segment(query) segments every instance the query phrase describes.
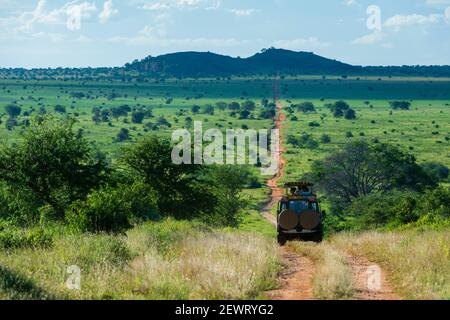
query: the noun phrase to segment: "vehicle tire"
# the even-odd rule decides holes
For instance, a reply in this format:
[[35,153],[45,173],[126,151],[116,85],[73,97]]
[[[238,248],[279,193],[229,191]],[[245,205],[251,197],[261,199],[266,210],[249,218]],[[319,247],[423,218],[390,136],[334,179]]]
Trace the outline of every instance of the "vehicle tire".
[[286,234],[279,232],[277,238],[278,243],[280,246],[284,246],[286,243],[288,239],[288,236]]
[[323,240],[324,233],[323,231],[323,227],[321,226],[318,232],[314,233],[313,236],[313,241],[317,243],[321,243]]

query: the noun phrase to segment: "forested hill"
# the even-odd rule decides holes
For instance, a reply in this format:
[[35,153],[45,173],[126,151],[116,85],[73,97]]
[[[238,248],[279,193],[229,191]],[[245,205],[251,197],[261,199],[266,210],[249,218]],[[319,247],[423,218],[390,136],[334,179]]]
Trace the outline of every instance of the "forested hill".
[[163,55],[156,57],[150,56],[142,60],[137,60],[125,65],[125,69],[143,74],[159,76],[180,77],[201,77],[243,75],[271,75],[275,74],[292,75],[361,75],[396,76],[427,76],[450,77],[450,66],[407,66],[367,67],[355,66],[320,56],[310,52],[298,52],[287,50],[270,48],[272,49],[264,49],[259,53],[247,58],[235,58],[216,54],[209,52],[182,52]]
[[347,64],[321,57],[312,53],[306,52],[297,52],[279,49],[269,49],[256,54],[248,58],[234,58],[216,54],[209,52],[183,52],[164,55],[156,57],[148,57],[142,60],[134,62],[125,66],[126,69],[136,71],[140,73],[164,75],[168,76],[181,77],[216,76],[243,75],[264,75],[277,73],[286,74],[334,74],[353,73],[357,71],[357,68]]
[[426,77],[450,77],[450,66],[371,66],[367,67],[355,66],[323,57],[310,52],[298,52],[281,49],[264,49],[259,53],[247,58],[233,57],[207,52],[183,52],[167,54],[155,57],[149,56],[141,60],[136,60],[122,67],[106,68],[60,68],[32,69],[16,68],[12,69],[0,68],[0,79],[44,79],[91,80],[102,79],[111,80],[115,79],[123,81],[142,80],[146,78],[168,78],[172,77],[181,78],[214,77],[247,76],[300,75],[315,75],[324,76],[328,75],[347,76],[403,76]]

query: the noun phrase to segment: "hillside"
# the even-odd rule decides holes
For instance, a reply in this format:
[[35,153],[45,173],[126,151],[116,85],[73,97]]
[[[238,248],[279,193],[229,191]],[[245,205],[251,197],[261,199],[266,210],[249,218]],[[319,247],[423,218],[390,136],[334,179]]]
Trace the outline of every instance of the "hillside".
[[232,57],[209,52],[182,52],[166,54],[155,57],[149,56],[141,60],[136,60],[121,67],[77,68],[58,68],[54,69],[48,68],[33,69],[15,68],[0,68],[0,79],[47,80],[101,80],[140,81],[150,78],[162,78],[171,77],[182,78],[248,76],[273,76],[278,74],[286,76],[318,75],[323,76],[329,75],[342,76],[408,77],[450,77],[450,66],[356,66],[320,56],[310,52],[298,52],[281,49],[269,48],[247,58]]
[[132,63],[125,66],[126,69],[148,74],[180,77],[193,76],[191,77],[206,76],[252,75],[272,73],[293,74],[335,74],[352,73],[356,72],[358,68],[353,66],[319,56],[309,52],[297,52],[280,49],[267,49],[248,58],[234,58],[227,56],[220,55],[209,52],[185,52],[175,53],[153,57],[150,56],[140,61],[137,60]]
[[208,52],[183,52],[167,54],[155,57],[149,56],[141,60],[136,60],[125,65],[126,70],[152,76],[187,77],[207,77],[241,75],[262,75],[273,74],[296,75],[359,75],[410,76],[429,76],[446,77],[450,76],[450,66],[373,66],[367,67],[355,66],[320,56],[310,52],[298,52],[281,49],[264,49],[259,53],[247,58],[235,58]]

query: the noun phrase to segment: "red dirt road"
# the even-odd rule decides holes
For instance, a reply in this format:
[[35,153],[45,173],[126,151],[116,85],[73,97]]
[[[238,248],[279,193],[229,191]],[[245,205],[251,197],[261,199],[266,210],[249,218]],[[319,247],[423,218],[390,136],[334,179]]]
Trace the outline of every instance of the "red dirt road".
[[277,108],[277,117],[275,121],[275,128],[280,130],[280,151],[278,155],[277,154],[279,167],[276,174],[273,178],[269,180],[267,184],[271,190],[270,201],[263,207],[262,215],[274,225],[277,225],[276,217],[272,214],[272,210],[277,204],[281,199],[285,189],[279,187],[278,184],[284,174],[286,162],[283,156],[284,151],[283,146],[283,138],[281,132],[283,128],[283,123],[286,119],[286,115],[282,112],[283,106],[280,102],[276,102]]
[[[284,247],[282,247],[281,252],[286,268],[279,276],[280,277],[281,289],[266,293],[268,297],[273,300],[310,300],[314,299],[313,282],[315,271],[315,266],[311,259],[307,257],[301,256]],[[355,291],[354,300],[398,300],[401,298],[392,290],[387,278],[386,273],[377,265],[362,257],[347,255],[346,259],[352,270],[352,286]],[[277,116],[275,120],[275,127],[280,130],[280,151],[278,155],[279,168],[276,175],[267,182],[271,190],[270,199],[264,207],[261,214],[271,223],[276,227],[277,225],[277,219],[272,213],[273,208],[283,196],[284,189],[279,187],[279,182],[283,178],[286,164],[283,154],[284,153],[282,132],[283,124],[286,119],[281,102],[277,102]],[[370,274],[369,273],[370,268],[375,268],[379,270],[381,278],[379,290],[369,290],[368,286]]]
[[[314,265],[310,259],[299,255],[290,251],[286,248],[282,248],[282,254],[286,269],[280,275],[280,281],[282,284],[282,289],[266,293],[273,300],[313,300],[313,285],[312,283],[315,270]],[[281,133],[286,116],[283,112],[283,106],[281,102],[277,102],[277,116],[275,122],[275,128],[280,130],[280,152],[278,155],[279,168],[276,175],[267,183],[271,190],[270,200],[263,209],[262,215],[276,227],[277,223],[276,217],[272,214],[272,210],[283,196],[284,189],[279,187],[279,181],[283,178],[286,162],[283,156],[284,151],[283,144],[283,138]]]

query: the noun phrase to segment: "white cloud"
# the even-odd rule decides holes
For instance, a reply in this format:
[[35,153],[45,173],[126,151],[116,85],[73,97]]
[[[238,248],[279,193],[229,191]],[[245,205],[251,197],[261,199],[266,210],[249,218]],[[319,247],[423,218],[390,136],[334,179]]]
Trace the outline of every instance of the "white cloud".
[[85,2],[78,4],[74,4],[74,2],[70,2],[72,3],[68,3],[59,10],[64,11],[68,18],[67,17],[66,25],[69,30],[81,30],[81,20],[84,18],[90,18],[92,13],[98,11],[94,3]]
[[353,44],[364,45],[372,45],[377,43],[383,40],[384,39],[384,35],[382,32],[376,31],[375,32],[363,36],[356,39],[352,41]]
[[210,9],[215,8],[220,6],[220,1],[218,0],[169,0],[161,1],[163,0],[155,1],[143,0],[138,2],[138,7],[145,10],[156,11],[174,9],[192,9],[201,8]]
[[258,11],[255,9],[230,9],[229,12],[230,12],[237,16],[250,16],[254,14],[254,13]]
[[47,10],[47,0],[39,0],[35,8],[30,11],[25,11],[18,16],[3,19],[2,24],[12,32],[33,33],[37,25],[55,25],[59,24],[64,25],[65,23],[70,30],[79,30],[81,27],[81,20],[86,19],[91,17],[93,12],[97,11],[95,3],[87,2],[81,2],[75,1],[69,2],[59,8],[51,10]]
[[445,14],[445,18],[446,22],[450,24],[450,7],[448,7],[447,9],[446,7]]
[[99,18],[101,23],[106,23],[111,18],[119,13],[119,10],[114,7],[113,0],[108,0],[104,2],[104,3],[102,12],[99,14]]
[[302,50],[308,50],[315,49],[324,48],[329,46],[329,43],[325,42],[321,42],[320,40],[315,37],[311,37],[304,39],[298,38],[300,39],[283,40],[275,41],[273,44],[274,47],[286,49],[299,51]]
[[353,6],[358,5],[360,4],[356,1],[358,0],[344,0],[344,4],[347,6]]
[[396,15],[390,18],[385,21],[384,26],[397,29],[397,30],[403,27],[418,25],[425,26],[425,25],[436,24],[440,22],[442,15],[438,14],[432,14],[427,16],[418,14],[413,14],[409,15]]

